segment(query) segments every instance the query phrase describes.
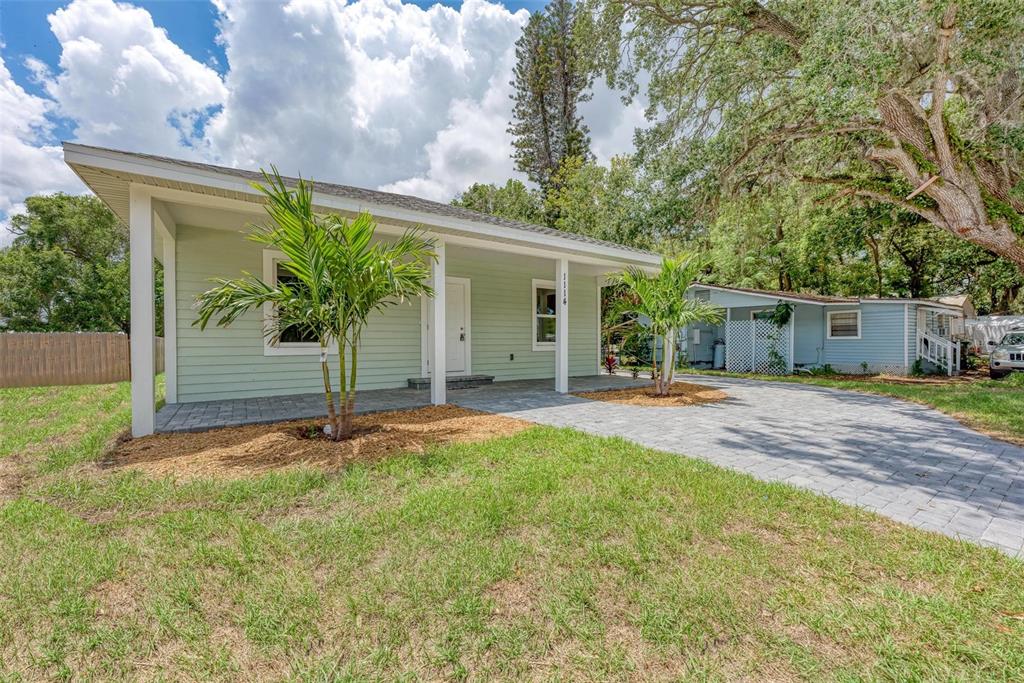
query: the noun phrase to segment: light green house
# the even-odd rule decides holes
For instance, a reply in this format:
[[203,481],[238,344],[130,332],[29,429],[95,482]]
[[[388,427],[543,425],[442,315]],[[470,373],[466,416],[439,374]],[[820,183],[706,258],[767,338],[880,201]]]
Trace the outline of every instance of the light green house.
[[[435,299],[406,301],[371,321],[360,347],[359,389],[398,388],[417,378],[429,378],[432,403],[444,404],[447,384],[436,379],[486,375],[496,381],[551,378],[553,391],[568,392],[568,377],[600,373],[600,289],[609,274],[630,265],[656,270],[661,260],[651,253],[546,228],[494,217],[418,198],[316,181],[314,200],[323,211],[353,216],[366,210],[377,219],[382,240],[415,226],[434,238],[439,257],[432,274]],[[304,394],[320,390],[319,347],[296,338],[272,345],[263,336],[264,320],[273,310],[252,313],[226,328],[195,328],[195,296],[211,286],[210,278],[239,276],[244,270],[274,280],[280,255],[246,239],[247,226],[264,218],[260,197],[249,183],[261,179],[259,173],[180,160],[65,143],[65,162],[130,228],[131,254],[150,253],[163,264],[166,394],[168,403]],[[132,433],[137,436],[154,432],[154,259],[131,259]]]

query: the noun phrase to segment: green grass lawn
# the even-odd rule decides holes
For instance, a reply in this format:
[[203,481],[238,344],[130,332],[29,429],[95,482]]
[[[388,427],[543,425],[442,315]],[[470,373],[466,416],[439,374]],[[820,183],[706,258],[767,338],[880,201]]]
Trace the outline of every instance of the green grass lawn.
[[852,378],[820,376],[799,376],[743,375],[713,371],[696,371],[701,374],[743,377],[774,381],[794,382],[885,395],[928,405],[956,417],[970,426],[1015,442],[1024,443],[1024,373],[1019,373],[1004,379],[929,384],[912,384],[889,381],[879,378]]
[[[767,484],[696,461],[567,430],[541,427],[485,443],[445,446],[331,474],[307,470],[234,481],[171,482],[96,466],[96,440],[127,424],[127,391],[122,385],[102,388],[4,391],[4,453],[22,453],[20,488],[0,500],[0,680],[40,679],[287,680],[394,679],[595,679],[1024,680],[1024,564],[996,552],[912,529],[785,485]],[[43,417],[55,414],[84,444],[54,459],[45,443],[58,436],[18,408]]]

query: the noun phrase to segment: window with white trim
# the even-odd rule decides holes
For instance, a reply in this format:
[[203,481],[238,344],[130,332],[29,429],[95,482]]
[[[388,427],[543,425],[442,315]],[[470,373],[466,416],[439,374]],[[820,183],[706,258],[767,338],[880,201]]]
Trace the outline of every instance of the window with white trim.
[[[318,344],[318,340],[316,336],[307,331],[291,325],[280,332],[279,345],[298,344]],[[298,289],[303,286],[299,278],[287,270],[280,261],[274,260],[274,280],[271,284],[275,285],[280,284],[284,284],[293,289]]]
[[557,295],[554,281],[538,280],[533,280],[532,294],[533,308],[533,350],[555,349],[556,335]]
[[829,339],[859,339],[861,336],[861,316],[860,311],[830,311],[827,315],[827,335]]
[[[278,343],[272,343],[268,337],[263,336],[264,348],[264,355],[311,355],[320,353],[320,347],[315,337],[301,330],[292,328],[284,330]],[[279,282],[287,283],[290,287],[295,285],[296,279],[283,265],[287,260],[286,256],[279,251],[267,249],[263,251],[263,279],[267,284],[275,285]],[[275,315],[274,307],[270,304],[265,304],[263,308],[263,314],[265,325],[272,321]],[[336,346],[332,343],[330,347],[330,353],[336,353]]]

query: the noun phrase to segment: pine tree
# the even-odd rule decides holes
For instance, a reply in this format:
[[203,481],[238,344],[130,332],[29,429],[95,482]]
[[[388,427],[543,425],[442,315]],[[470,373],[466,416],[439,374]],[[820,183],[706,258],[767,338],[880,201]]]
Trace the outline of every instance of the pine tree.
[[508,130],[512,135],[516,168],[541,187],[542,192],[546,193],[562,161],[571,156],[590,159],[588,130],[578,111],[578,105],[589,99],[592,77],[581,59],[575,36],[577,21],[576,9],[570,0],[553,0],[544,11],[532,14],[516,46],[516,64],[513,74],[513,119]]

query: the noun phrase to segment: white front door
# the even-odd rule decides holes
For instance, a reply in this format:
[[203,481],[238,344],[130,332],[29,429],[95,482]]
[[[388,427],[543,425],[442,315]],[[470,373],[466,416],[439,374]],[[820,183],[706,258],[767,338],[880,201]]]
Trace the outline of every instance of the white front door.
[[446,366],[447,374],[462,374],[466,372],[466,365],[468,338],[468,320],[466,307],[467,293],[467,284],[462,281],[455,281],[450,278],[447,282],[445,295],[446,305]]

